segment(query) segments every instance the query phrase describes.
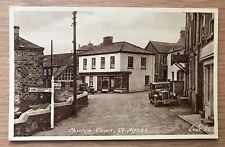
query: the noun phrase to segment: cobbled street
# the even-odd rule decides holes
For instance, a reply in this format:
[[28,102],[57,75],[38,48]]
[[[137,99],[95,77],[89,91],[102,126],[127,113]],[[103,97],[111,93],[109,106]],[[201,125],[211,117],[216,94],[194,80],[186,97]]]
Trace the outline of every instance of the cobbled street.
[[69,136],[102,135],[106,136],[109,135],[163,135],[176,134],[174,135],[183,134],[190,134],[203,133],[201,132],[194,132],[190,131],[191,126],[177,116],[180,113],[187,113],[185,112],[179,112],[179,110],[183,111],[183,107],[182,109],[181,106],[169,106],[155,107],[148,101],[148,92],[139,92],[135,93],[131,93],[119,94],[114,93],[110,94],[99,94],[89,95],[89,105],[78,112],[78,117],[72,118],[72,117],[62,121],[55,126],[55,128],[51,130],[39,132],[34,135],[39,136]]

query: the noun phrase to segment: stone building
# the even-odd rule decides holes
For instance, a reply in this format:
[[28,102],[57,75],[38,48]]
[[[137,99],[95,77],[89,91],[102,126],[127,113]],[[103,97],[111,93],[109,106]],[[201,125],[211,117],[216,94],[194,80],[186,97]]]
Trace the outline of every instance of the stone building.
[[194,112],[197,113],[201,111],[205,113],[205,118],[208,119],[213,118],[214,114],[214,95],[213,97],[214,91],[214,56],[215,52],[214,43],[214,14],[210,13],[186,13],[186,28],[185,26],[186,34],[186,47],[185,51],[189,58],[189,68],[188,81],[189,95],[188,93],[189,98],[192,102],[192,107]]
[[180,50],[182,45],[183,46],[184,46],[185,32],[186,31],[182,30],[180,32],[180,37],[176,43],[163,42],[155,41],[149,41],[145,48],[147,50],[156,54],[155,59],[155,71],[154,80],[155,82],[164,81],[168,81],[168,79],[172,80],[171,77],[167,77],[170,76],[170,72],[168,69],[168,55],[169,55],[176,50]]
[[28,92],[28,88],[31,87],[42,87],[43,85],[43,52],[44,48],[37,45],[27,40],[20,37],[19,32],[19,27],[15,25],[14,30],[14,54],[15,76],[15,103],[16,112],[23,112],[30,108],[29,107],[29,106],[35,104],[41,103],[41,100],[39,94],[31,93]]

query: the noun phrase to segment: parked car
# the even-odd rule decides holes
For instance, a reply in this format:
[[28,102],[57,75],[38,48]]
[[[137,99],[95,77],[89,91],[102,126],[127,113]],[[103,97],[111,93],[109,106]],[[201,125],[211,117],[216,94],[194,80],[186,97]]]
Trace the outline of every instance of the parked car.
[[94,87],[92,86],[88,86],[88,84],[86,83],[83,83],[79,84],[79,90],[82,91],[87,91],[89,93],[94,94],[95,90],[94,92]]
[[176,95],[177,94],[173,93],[173,86],[171,82],[153,82],[155,83],[151,83],[150,86],[149,99],[152,104],[157,107],[158,106],[161,104],[167,104],[172,105],[170,104],[176,105],[178,104],[178,100]]

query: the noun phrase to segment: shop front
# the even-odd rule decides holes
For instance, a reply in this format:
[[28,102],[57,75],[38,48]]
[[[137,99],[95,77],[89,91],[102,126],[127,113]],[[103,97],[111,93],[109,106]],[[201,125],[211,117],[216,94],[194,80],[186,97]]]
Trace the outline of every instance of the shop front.
[[[93,84],[95,89],[100,92],[117,92],[121,93],[125,92],[129,92],[129,74],[132,72],[115,72],[99,73],[95,73],[91,72],[93,73],[80,73],[84,79],[90,79],[90,77],[98,78],[95,80],[94,78],[92,86]],[[86,82],[91,80],[84,80],[84,82]],[[90,83],[88,84],[90,85]],[[96,84],[96,88],[95,86]]]

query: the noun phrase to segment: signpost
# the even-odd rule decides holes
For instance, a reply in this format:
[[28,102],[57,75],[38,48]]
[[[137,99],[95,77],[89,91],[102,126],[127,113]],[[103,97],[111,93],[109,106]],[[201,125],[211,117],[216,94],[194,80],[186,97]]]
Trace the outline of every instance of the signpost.
[[31,92],[35,93],[38,92],[51,92],[51,88],[47,88],[37,87],[29,87],[28,91]]
[[52,76],[51,83],[51,88],[35,87],[30,87],[29,86],[28,91],[32,93],[37,93],[42,92],[40,93],[47,92],[51,92],[51,112],[50,110],[51,116],[51,128],[54,128],[54,90],[56,86],[56,89],[61,88],[61,83],[54,83],[54,76]]
[[51,93],[51,128],[54,128],[54,76],[52,76],[51,83],[51,90],[52,88]]

